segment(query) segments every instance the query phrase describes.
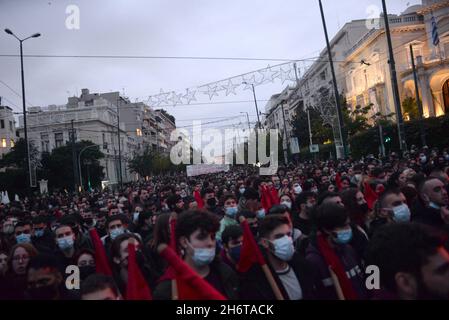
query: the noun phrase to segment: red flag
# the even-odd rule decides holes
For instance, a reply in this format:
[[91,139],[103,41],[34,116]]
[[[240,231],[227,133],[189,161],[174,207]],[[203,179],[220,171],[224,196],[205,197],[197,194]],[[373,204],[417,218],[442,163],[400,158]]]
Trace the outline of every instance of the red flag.
[[335,180],[338,191],[341,191],[342,187],[341,182],[341,175],[339,171],[336,175]]
[[346,273],[343,265],[339,258],[329,244],[321,232],[317,237],[317,243],[319,250],[327,264],[332,270],[336,274],[339,283],[343,292],[345,299],[349,300],[353,300],[357,299],[357,295],[355,290],[353,287],[351,282]]
[[176,218],[172,217],[170,219],[170,246],[173,251],[177,252],[176,237]]
[[96,273],[112,276],[112,271],[109,264],[104,247],[95,228],[89,229],[89,233],[95,249],[95,257],[96,269]]
[[175,278],[177,283],[178,295],[180,300],[225,300],[227,299],[211,285],[197,274],[180,258],[176,254],[168,245],[159,253],[163,258],[167,260],[170,266],[166,273]]
[[378,196],[376,192],[374,192],[369,184],[370,183],[365,182],[364,185],[364,193],[365,199],[367,203],[370,210],[372,210],[374,206],[375,201],[378,199]]
[[237,270],[240,272],[245,272],[249,270],[254,263],[258,263],[260,266],[267,264],[258,246],[250,229],[247,221],[245,219],[241,224],[243,231],[243,241],[241,250],[240,259],[237,266]]
[[133,242],[128,242],[128,278],[126,290],[126,300],[152,300],[151,292],[144,277],[143,276],[139,267],[136,260],[136,256],[135,245]]
[[197,203],[199,209],[202,209],[204,206],[204,202],[199,191],[194,191],[194,197]]
[[271,199],[272,205],[275,205],[279,204],[279,200],[278,191],[272,186],[269,190],[270,197]]

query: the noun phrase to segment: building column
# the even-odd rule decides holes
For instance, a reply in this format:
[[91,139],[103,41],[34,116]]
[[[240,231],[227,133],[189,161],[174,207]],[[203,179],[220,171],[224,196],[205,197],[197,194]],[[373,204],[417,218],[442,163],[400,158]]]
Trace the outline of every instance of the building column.
[[439,91],[434,91],[435,99],[435,116],[439,116],[444,115],[444,102],[443,97],[442,90],[437,90]]
[[419,78],[419,85],[421,96],[423,109],[423,113],[425,117],[434,117],[435,115],[435,108],[431,90],[429,78],[425,73],[420,73],[418,74]]

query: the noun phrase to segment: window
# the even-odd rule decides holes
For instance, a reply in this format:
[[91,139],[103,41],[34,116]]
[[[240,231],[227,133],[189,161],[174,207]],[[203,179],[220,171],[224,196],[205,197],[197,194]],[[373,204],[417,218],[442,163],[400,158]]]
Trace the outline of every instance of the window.
[[49,143],[50,145],[49,137],[48,133],[41,133],[41,148],[42,152],[49,152]]
[[55,133],[55,144],[56,148],[63,146],[63,133],[61,132],[57,133]]
[[11,121],[9,121],[10,131],[13,132],[14,131],[13,128],[13,122]]
[[4,119],[0,120],[0,128],[3,129],[4,129],[4,120],[2,120]]
[[137,128],[136,131],[137,136],[142,136],[142,132],[140,128]]
[[1,146],[4,148],[6,148],[7,144],[6,138],[2,138],[1,141]]
[[11,138],[10,143],[11,148],[13,148],[15,145],[13,138],[12,140]]

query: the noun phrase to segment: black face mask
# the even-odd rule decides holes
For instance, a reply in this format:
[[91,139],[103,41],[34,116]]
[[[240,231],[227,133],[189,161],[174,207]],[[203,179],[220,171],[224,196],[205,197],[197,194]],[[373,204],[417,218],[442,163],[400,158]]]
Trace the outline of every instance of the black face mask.
[[208,206],[214,208],[212,207],[216,207],[216,200],[215,198],[211,198],[207,200],[207,204]]
[[178,214],[184,211],[184,209],[182,208],[178,208],[180,207],[175,206],[173,210],[174,210],[174,212],[178,213]]
[[89,226],[93,224],[93,218],[88,218],[84,219],[84,221],[85,225],[88,225]]
[[47,285],[49,286],[45,286],[37,288],[28,288],[26,291],[27,295],[30,299],[35,300],[52,300],[57,297],[58,293],[58,289],[56,286],[52,285]]
[[81,280],[85,280],[88,276],[95,273],[96,271],[96,267],[94,266],[82,266],[80,267],[79,268],[80,272],[80,276]]
[[358,205],[359,206],[359,210],[364,213],[367,213],[369,209],[368,206],[368,204],[366,203],[362,203],[364,204]]

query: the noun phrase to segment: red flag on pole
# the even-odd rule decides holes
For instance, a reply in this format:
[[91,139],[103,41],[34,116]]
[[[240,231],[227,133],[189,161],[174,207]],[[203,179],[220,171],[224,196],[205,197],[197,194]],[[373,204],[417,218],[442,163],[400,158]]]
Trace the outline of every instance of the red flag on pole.
[[177,255],[169,246],[161,245],[159,251],[161,256],[166,259],[170,266],[168,272],[173,277],[176,279],[179,298],[181,300],[225,300],[227,299],[211,285],[197,274],[180,258]]
[[339,190],[340,192],[342,188],[341,179],[341,175],[339,171],[336,175],[335,180],[338,192]]
[[261,266],[267,264],[258,246],[250,229],[247,221],[245,219],[241,224],[243,231],[243,241],[241,251],[240,259],[237,265],[237,270],[240,272],[247,272],[255,262]]
[[94,246],[95,251],[95,255],[96,273],[112,276],[112,271],[109,264],[104,247],[95,228],[93,228],[89,230],[89,233]]
[[202,209],[204,206],[204,202],[199,191],[194,191],[194,196],[196,203],[197,201],[198,208]]
[[126,290],[126,300],[152,300],[151,292],[144,277],[143,276],[139,267],[136,260],[136,253],[135,246],[134,242],[129,241],[128,246],[128,278]]
[[372,190],[371,185],[370,187],[369,183],[365,182],[364,185],[364,193],[365,199],[367,203],[370,210],[372,210],[374,206],[375,201],[378,199],[378,196],[376,192]]

